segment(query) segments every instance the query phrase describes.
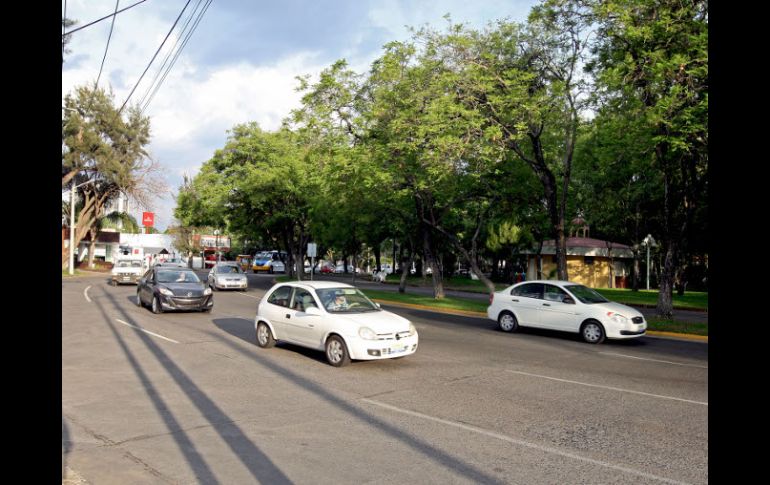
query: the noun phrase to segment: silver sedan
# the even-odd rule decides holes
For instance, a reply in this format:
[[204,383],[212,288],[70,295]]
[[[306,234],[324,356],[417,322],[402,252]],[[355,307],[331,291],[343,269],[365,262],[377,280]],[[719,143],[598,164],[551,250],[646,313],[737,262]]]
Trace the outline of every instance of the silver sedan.
[[248,282],[247,277],[237,262],[219,262],[209,272],[207,279],[208,284],[213,290],[232,289],[238,289],[246,291],[248,287]]

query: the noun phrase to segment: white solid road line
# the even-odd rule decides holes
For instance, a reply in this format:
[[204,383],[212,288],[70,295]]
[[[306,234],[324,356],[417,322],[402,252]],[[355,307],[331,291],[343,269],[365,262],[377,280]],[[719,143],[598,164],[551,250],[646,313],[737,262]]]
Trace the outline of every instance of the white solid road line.
[[501,440],[514,444],[537,450],[543,452],[557,455],[580,461],[585,463],[589,463],[645,478],[668,483],[679,484],[686,483],[658,476],[623,466],[589,458],[550,447],[537,444],[514,438],[470,425],[452,421],[393,406],[385,403],[365,398],[361,401],[377,406],[391,410],[396,412],[458,428]]
[[540,375],[520,371],[516,371],[508,369],[503,369],[508,372],[533,377],[580,385],[584,386],[629,393],[651,397],[678,401],[701,405],[708,406],[708,402],[703,402],[668,396],[660,395],[625,389],[607,386],[586,383],[582,382],[563,379]]
[[633,359],[643,360],[648,361],[682,366],[693,367],[697,368],[708,369],[708,366],[699,365],[674,362],[662,360],[646,358],[638,357],[627,355],[608,352],[598,352],[598,354],[615,356]]
[[88,291],[91,287],[92,286],[87,286],[84,291],[84,295],[86,299],[90,304],[91,300],[88,295]]
[[255,296],[249,295],[243,292],[237,292],[237,294],[241,294],[240,295],[252,298],[259,300],[261,300],[261,297],[257,297]]
[[146,333],[173,343],[179,344],[179,342],[175,340],[166,337],[152,332],[144,329],[140,327],[130,324],[119,319],[116,319],[118,322],[125,325],[139,330]]

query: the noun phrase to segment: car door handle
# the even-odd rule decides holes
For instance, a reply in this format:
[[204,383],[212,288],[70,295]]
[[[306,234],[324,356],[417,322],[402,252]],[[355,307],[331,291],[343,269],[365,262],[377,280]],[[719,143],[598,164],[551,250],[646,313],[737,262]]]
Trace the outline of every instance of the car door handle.
[[519,302],[519,300],[515,299],[510,300],[513,302]]
[[551,306],[551,305],[547,303],[543,303],[543,306]]
[[290,314],[286,314],[285,316],[288,320],[289,318],[290,320],[291,316]]

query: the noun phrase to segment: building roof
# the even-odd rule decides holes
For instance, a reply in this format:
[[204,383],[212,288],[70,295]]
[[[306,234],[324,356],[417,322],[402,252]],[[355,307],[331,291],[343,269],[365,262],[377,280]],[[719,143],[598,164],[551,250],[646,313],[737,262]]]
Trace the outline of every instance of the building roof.
[[[567,256],[591,256],[610,257],[607,241],[592,238],[566,237]],[[632,247],[620,243],[610,242],[613,258],[633,258]],[[555,255],[555,240],[547,240],[543,242],[541,255]],[[522,251],[522,254],[536,254],[536,247],[529,250]]]

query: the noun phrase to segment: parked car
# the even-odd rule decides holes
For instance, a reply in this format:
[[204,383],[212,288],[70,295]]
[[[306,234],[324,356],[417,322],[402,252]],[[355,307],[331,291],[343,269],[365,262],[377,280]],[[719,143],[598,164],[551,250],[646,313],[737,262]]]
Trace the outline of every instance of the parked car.
[[335,266],[330,263],[326,263],[320,267],[320,273],[325,274],[333,274],[335,271]]
[[117,258],[111,271],[111,284],[114,286],[124,283],[136,284],[145,271],[142,258],[138,257],[125,256]]
[[273,347],[278,340],[325,352],[327,360],[332,366],[339,367],[349,364],[351,360],[369,360],[401,357],[413,354],[418,346],[418,335],[415,327],[409,320],[384,310],[370,300],[358,289],[350,285],[327,281],[280,282],[272,287],[258,305],[255,320],[256,338],[258,346],[265,348]]
[[236,289],[247,290],[248,284],[247,276],[243,271],[239,262],[220,262],[213,267],[209,272],[207,278],[207,285],[214,290],[229,289]]
[[207,312],[213,308],[213,297],[211,288],[207,287],[205,283],[201,281],[193,270],[186,268],[171,268],[162,266],[152,268],[145,273],[138,283],[136,304],[140,306],[149,305],[155,314],[170,310],[195,310]]
[[609,301],[593,289],[574,282],[545,280],[521,282],[493,294],[487,312],[488,318],[497,321],[500,329],[506,332],[516,331],[520,327],[534,327],[579,333],[585,342],[595,344],[602,343],[606,338],[615,339],[638,338],[646,333],[647,323],[641,313],[635,309],[619,303]]

